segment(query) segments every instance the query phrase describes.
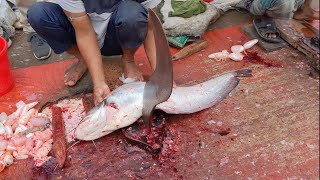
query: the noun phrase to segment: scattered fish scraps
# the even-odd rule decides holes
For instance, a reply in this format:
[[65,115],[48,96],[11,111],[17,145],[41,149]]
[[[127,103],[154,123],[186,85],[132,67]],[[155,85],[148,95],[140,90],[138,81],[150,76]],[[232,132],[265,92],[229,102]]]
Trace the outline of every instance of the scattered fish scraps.
[[16,105],[17,109],[16,111],[8,116],[7,117],[6,113],[1,113],[0,126],[0,172],[4,170],[6,167],[11,165],[16,160],[22,159],[26,159],[32,157],[35,162],[35,166],[41,166],[45,162],[51,158],[47,155],[51,149],[52,145],[52,133],[50,127],[50,122],[45,115],[40,113],[36,109],[32,108],[39,103],[37,102],[33,102],[26,105],[23,101],[19,101]]
[[244,46],[240,45],[235,45],[231,47],[231,51],[234,53],[240,53],[244,51],[245,50]]
[[245,49],[245,50],[249,49],[254,46],[254,45],[258,43],[258,39],[254,39],[252,40],[251,40],[245,43],[243,46]]
[[222,50],[224,51],[214,53],[209,55],[208,58],[217,60],[218,61],[222,61],[228,58],[229,58],[229,52],[226,50]]
[[230,55],[229,53],[229,58],[234,61],[239,61],[243,60],[244,55],[241,53],[231,53]]
[[[67,142],[67,143],[75,141],[75,135],[74,133],[76,128],[80,122],[86,115],[86,111],[83,103],[82,98],[75,98],[73,99],[65,99],[60,101],[56,104],[54,106],[60,107],[62,112],[62,118],[64,122],[65,134]],[[52,121],[52,107],[48,106],[41,112],[44,114]]]
[[247,42],[243,45],[235,45],[231,47],[231,52],[233,53],[230,53],[226,50],[224,50],[220,52],[218,52],[208,55],[208,58],[217,60],[218,61],[224,60],[226,59],[230,59],[234,61],[241,61],[243,60],[245,55],[243,54],[246,54],[246,50],[254,46],[258,41],[257,39],[254,39]]
[[[58,125],[60,129],[54,128],[60,131],[64,128],[65,132],[60,134],[59,140],[55,139],[55,143],[57,143],[58,149],[64,151],[57,157],[59,167],[63,167],[65,157],[63,155],[66,150],[66,146],[62,147],[66,140],[69,142],[74,141],[74,133],[75,129],[86,114],[81,98],[77,99],[67,99],[59,101],[54,107],[50,106],[47,107],[40,113],[34,108],[39,102],[34,102],[27,104],[20,100],[16,105],[17,110],[8,116],[5,112],[0,113],[0,172],[17,160],[26,159],[33,156],[34,164],[38,168],[51,159],[49,153],[53,147],[52,118],[57,116],[57,113],[51,113],[56,108],[61,108],[62,119]],[[62,123],[63,119],[64,127]],[[57,153],[55,153],[56,157]]]

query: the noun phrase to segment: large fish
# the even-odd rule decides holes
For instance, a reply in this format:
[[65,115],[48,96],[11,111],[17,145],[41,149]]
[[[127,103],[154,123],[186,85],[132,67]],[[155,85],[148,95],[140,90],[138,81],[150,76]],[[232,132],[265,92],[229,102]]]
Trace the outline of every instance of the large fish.
[[[75,131],[76,138],[82,140],[93,140],[99,138],[119,129],[131,125],[142,116],[143,100],[143,95],[145,82],[133,82],[135,83],[126,84],[119,87],[109,94],[100,105],[93,108],[81,122]],[[157,105],[155,109],[159,109],[169,114],[188,114],[200,111],[206,109],[215,105],[224,99],[238,84],[240,80],[236,77],[244,77],[251,76],[251,70],[247,69],[235,71],[230,72],[196,85],[185,87],[177,87],[173,88],[172,93],[169,99],[161,104]]]

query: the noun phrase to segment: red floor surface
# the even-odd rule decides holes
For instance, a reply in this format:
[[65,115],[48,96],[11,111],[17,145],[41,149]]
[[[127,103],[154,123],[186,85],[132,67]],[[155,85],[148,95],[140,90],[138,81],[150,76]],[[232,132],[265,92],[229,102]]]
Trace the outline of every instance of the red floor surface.
[[32,101],[46,102],[47,101],[58,93],[65,89],[63,81],[64,71],[69,65],[74,62],[71,60],[66,60],[66,61],[49,64],[18,69],[12,71],[14,78],[15,82],[14,87],[11,91],[0,98],[0,112],[10,113],[16,110],[15,103],[21,100],[25,102],[34,102]]
[[[195,179],[319,179],[319,82],[308,76],[309,70],[308,62],[302,54],[291,48],[281,50],[265,55],[259,47],[254,47],[249,51],[256,52],[265,60],[282,65],[282,68],[276,67],[267,67],[263,65],[248,62],[218,61],[206,59],[208,54],[230,48],[233,44],[242,44],[248,40],[239,30],[239,26],[222,29],[218,29],[207,33],[204,37],[209,43],[209,47],[205,50],[180,61],[174,62],[174,78],[177,83],[185,85],[203,81],[230,70],[249,68],[253,69],[253,77],[242,79],[239,86],[223,101],[219,105],[191,115],[178,115],[169,117],[169,127],[174,128],[176,132],[174,139],[181,139],[179,150],[164,162],[160,162],[144,152],[127,147],[124,143],[122,133],[118,131],[95,141],[95,145],[91,142],[83,142],[69,149],[67,166],[63,170],[55,169],[49,166],[39,169],[51,179]],[[8,106],[14,104],[14,100],[22,99],[31,101],[41,99],[59,90],[63,89],[61,76],[50,81],[54,67],[60,76],[71,61],[61,63],[46,65],[46,70],[41,71],[44,75],[34,72],[34,68],[43,69],[43,66],[22,69],[14,71],[17,83],[13,91],[0,99],[2,108],[7,111],[12,111]],[[18,165],[13,165],[2,174],[3,178],[14,177],[20,173],[35,178],[40,177],[39,173],[29,174],[33,171],[18,171]],[[141,48],[137,55],[137,63],[143,63],[146,58]],[[230,128],[230,132],[222,135],[216,132]],[[148,66],[144,65],[140,67],[146,74]],[[216,123],[209,125],[208,121]]]

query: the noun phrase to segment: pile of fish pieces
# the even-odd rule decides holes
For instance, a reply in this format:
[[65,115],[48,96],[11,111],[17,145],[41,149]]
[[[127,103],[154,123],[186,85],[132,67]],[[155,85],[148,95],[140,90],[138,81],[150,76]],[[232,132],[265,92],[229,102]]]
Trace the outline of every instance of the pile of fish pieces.
[[243,60],[244,56],[243,52],[244,53],[246,53],[246,50],[254,46],[259,41],[256,39],[252,39],[254,40],[251,40],[242,45],[235,45],[231,47],[231,52],[233,53],[230,53],[226,50],[224,50],[220,52],[218,52],[208,55],[208,58],[213,59],[220,61],[229,58],[234,61],[239,61]]
[[52,138],[51,122],[49,118],[44,114],[40,113],[34,108],[39,102],[33,102],[26,105],[23,101],[19,101],[16,105],[17,109],[15,112],[7,116],[4,112],[0,113],[0,172],[4,170],[6,166],[10,166],[15,160],[26,159],[32,156],[36,166],[41,166],[45,162],[49,160],[48,154],[51,150],[53,141]]
[[[73,98],[71,99],[67,98],[69,99],[65,99],[58,101],[58,103],[54,105],[60,107],[62,111],[62,119],[64,124],[65,130],[65,134],[67,142],[67,143],[74,142],[75,140],[75,130],[76,128],[79,124],[82,119],[86,116],[86,112],[83,103],[82,98]],[[49,106],[45,108],[40,112],[43,114],[47,117],[52,121],[52,110],[51,106]]]

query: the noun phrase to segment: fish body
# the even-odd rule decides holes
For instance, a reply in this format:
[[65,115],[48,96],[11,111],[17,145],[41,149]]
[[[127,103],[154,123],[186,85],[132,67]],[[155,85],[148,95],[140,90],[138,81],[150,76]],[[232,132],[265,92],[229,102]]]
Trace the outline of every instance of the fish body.
[[[143,95],[145,82],[133,82],[135,83],[126,84],[119,87],[109,94],[103,102],[98,106],[94,107],[80,123],[74,132],[77,139],[83,140],[87,141],[97,139],[113,132],[121,128],[131,125],[142,116],[143,100]],[[240,80],[236,77],[242,77],[251,76],[251,70],[245,69],[223,74],[215,78],[196,85],[185,87],[177,87],[173,88],[172,93],[168,100],[156,106],[156,108],[170,114],[188,114],[200,111],[206,109],[215,105],[224,99],[238,84]]]

